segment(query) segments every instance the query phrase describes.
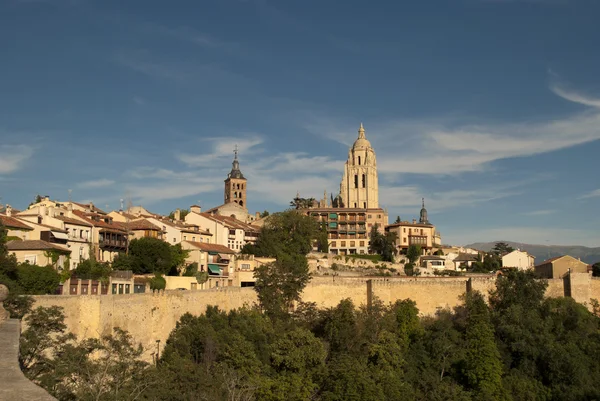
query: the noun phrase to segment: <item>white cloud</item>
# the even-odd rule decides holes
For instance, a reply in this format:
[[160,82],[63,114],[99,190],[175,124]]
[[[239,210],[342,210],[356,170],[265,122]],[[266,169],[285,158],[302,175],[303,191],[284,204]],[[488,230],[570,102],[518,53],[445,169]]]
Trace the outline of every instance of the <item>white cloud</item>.
[[[227,160],[231,163],[235,146],[237,146],[239,154],[242,155],[251,150],[254,154],[260,150],[254,148],[258,145],[264,143],[264,138],[260,135],[253,133],[248,133],[243,136],[210,138],[205,138],[204,141],[210,144],[199,154],[194,154],[182,153],[177,155],[178,159],[190,167],[212,167]],[[249,160],[248,154],[245,159]]]
[[586,199],[591,198],[600,197],[600,189],[597,189],[585,194],[578,198],[579,199]]
[[116,182],[114,180],[104,179],[99,179],[95,180],[91,180],[83,182],[77,184],[78,187],[83,188],[90,189],[107,187],[112,185]]
[[26,145],[0,145],[0,174],[9,174],[14,172],[21,168],[24,163],[33,156],[33,148]]
[[[570,116],[544,121],[512,123],[463,123],[456,116],[444,119],[414,120],[366,124],[367,137],[377,151],[378,169],[381,174],[393,176],[405,173],[447,175],[484,170],[492,161],[515,157],[523,157],[562,149],[600,139],[600,100],[578,94],[555,85],[551,90],[564,99],[591,107],[587,110]],[[316,116],[304,127],[315,134],[349,145],[349,141],[355,138],[348,133],[356,130],[333,119]]]

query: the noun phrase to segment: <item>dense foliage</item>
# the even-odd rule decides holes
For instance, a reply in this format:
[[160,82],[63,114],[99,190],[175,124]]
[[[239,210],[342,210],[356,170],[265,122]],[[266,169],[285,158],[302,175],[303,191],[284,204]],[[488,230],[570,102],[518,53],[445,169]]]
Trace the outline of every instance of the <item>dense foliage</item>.
[[[463,304],[452,310],[440,310],[435,316],[420,318],[414,301],[404,300],[388,305],[375,301],[370,308],[354,306],[350,300],[343,300],[334,308],[318,310],[311,304],[301,304],[283,320],[251,307],[225,312],[210,306],[202,316],[184,315],[170,335],[156,368],[139,361],[140,351],[124,331],[116,330],[114,335],[78,343],[65,333],[59,310],[40,308],[28,317],[28,331],[24,332],[21,347],[24,372],[61,399],[128,399],[139,394],[139,399],[166,400],[374,400],[590,400],[600,398],[600,319],[570,298],[543,298],[547,284],[524,272],[510,272],[498,278],[496,289],[489,295],[489,305],[478,291],[465,295]],[[99,358],[90,358],[87,351],[98,352]]]
[[394,262],[395,249],[395,245],[397,238],[397,234],[392,232],[387,232],[383,234],[379,232],[379,226],[376,222],[371,229],[369,239],[369,249],[371,253],[377,254],[381,255],[381,260],[384,261]]
[[142,274],[155,273],[173,275],[177,275],[185,269],[185,260],[189,252],[182,249],[181,244],[172,245],[159,239],[150,237],[145,237],[132,240],[129,244],[129,254],[119,254],[113,262],[112,267],[115,270],[132,270],[134,274]]

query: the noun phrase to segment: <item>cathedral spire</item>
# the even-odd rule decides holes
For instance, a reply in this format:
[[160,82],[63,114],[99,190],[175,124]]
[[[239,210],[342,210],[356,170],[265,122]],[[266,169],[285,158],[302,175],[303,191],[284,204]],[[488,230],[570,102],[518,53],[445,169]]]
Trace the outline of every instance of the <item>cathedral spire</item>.
[[365,131],[362,123],[361,121],[360,126],[358,132],[359,134],[358,138],[361,139],[365,139]]
[[245,179],[240,169],[240,167],[238,159],[238,148],[236,143],[234,150],[234,159],[232,163],[232,169],[228,177],[234,178]]

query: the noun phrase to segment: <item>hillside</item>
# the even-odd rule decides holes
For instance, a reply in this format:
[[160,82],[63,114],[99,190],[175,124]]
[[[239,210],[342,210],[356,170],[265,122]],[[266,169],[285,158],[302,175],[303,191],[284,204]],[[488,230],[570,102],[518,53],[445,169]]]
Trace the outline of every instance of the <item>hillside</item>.
[[[593,264],[600,261],[600,247],[591,248],[582,246],[554,245],[547,246],[545,245],[539,245],[518,243],[509,241],[501,241],[507,243],[514,248],[526,251],[536,258],[535,263],[537,264],[547,259],[567,254],[576,258],[580,258],[584,263]],[[467,245],[465,246],[468,247],[484,251],[490,251],[499,240],[495,242],[475,243]]]

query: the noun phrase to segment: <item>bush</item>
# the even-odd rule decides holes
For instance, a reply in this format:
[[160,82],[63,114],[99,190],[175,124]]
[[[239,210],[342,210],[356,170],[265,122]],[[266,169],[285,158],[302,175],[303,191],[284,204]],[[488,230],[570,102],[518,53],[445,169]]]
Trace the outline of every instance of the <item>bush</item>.
[[20,265],[17,269],[18,284],[25,294],[37,295],[50,294],[54,294],[56,291],[60,283],[60,276],[51,266],[39,266],[25,263]]
[[151,278],[149,282],[151,290],[156,291],[164,290],[166,287],[166,281],[164,277],[163,277],[158,273],[156,273],[154,277]]

